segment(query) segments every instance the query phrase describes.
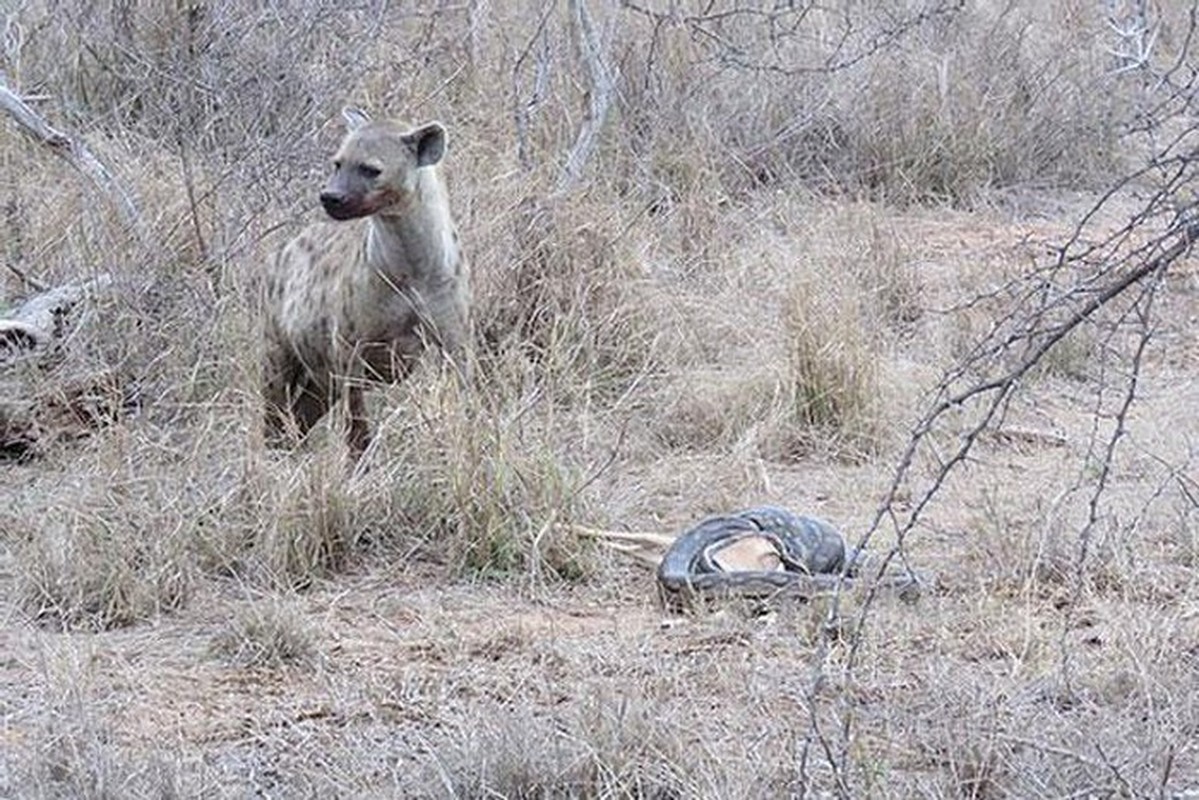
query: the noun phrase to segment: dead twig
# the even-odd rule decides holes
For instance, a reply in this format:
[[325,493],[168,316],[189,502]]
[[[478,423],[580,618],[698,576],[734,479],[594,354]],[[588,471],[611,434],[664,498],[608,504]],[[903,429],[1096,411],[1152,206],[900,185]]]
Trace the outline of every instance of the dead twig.
[[43,281],[29,274],[24,270],[11,263],[6,263],[6,267],[25,285],[40,292],[49,290],[49,285]]

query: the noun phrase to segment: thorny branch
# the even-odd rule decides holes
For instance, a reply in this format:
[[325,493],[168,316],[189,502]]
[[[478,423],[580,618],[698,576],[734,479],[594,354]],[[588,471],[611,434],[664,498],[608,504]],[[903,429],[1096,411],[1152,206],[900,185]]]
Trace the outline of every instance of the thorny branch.
[[[1074,595],[1077,600],[1092,533],[1100,518],[1099,505],[1106,488],[1116,445],[1125,432],[1127,414],[1134,400],[1142,356],[1151,336],[1150,300],[1161,276],[1191,251],[1199,235],[1199,225],[1192,224],[1175,228],[1154,239],[1159,254],[1139,264],[1130,263],[1143,247],[1106,265],[1102,273],[1109,283],[1096,287],[1093,280],[1078,284],[1052,305],[1054,309],[1069,309],[1065,318],[1056,322],[1047,315],[1046,307],[1031,306],[1019,330],[1011,333],[993,329],[986,347],[980,347],[947,372],[931,407],[914,427],[888,490],[858,546],[864,548],[886,521],[891,523],[896,541],[879,561],[879,575],[897,558],[903,559],[907,539],[953,472],[968,460],[981,435],[1001,420],[1024,379],[1065,336],[1133,289],[1140,288],[1142,293],[1131,301],[1141,327],[1128,372],[1126,387],[1111,435],[1106,440],[1100,462],[1101,471],[1090,496],[1087,521],[1080,533]],[[957,447],[940,464],[931,481],[907,511],[901,500],[919,451],[936,446],[930,440],[948,421],[948,415],[971,408],[977,413],[976,421],[959,434]],[[877,590],[871,589],[855,616],[843,671],[850,675],[856,667]],[[834,767],[841,775],[847,763],[852,717],[847,711],[842,718],[841,747]],[[1003,368],[1003,360],[1021,346],[1031,346],[1013,367]],[[827,642],[820,654],[817,681],[823,682],[829,654]],[[1076,256],[1062,256],[1055,266],[1060,271],[1079,264]],[[835,626],[841,610],[835,598],[828,613],[828,625]],[[814,708],[810,735],[820,742],[826,737],[816,726]],[[1141,213],[1130,224],[1146,227],[1151,217]],[[1063,677],[1068,686],[1068,658],[1062,657]],[[955,391],[954,385],[964,378],[968,385]]]
[[[1089,497],[1087,519],[1079,535],[1079,548],[1074,567],[1074,583],[1059,640],[1059,651],[1064,695],[1069,700],[1073,694],[1073,689],[1071,652],[1067,642],[1067,635],[1072,628],[1085,577],[1085,572],[1095,530],[1101,519],[1101,504],[1112,474],[1116,446],[1127,430],[1127,417],[1135,398],[1144,355],[1152,334],[1152,305],[1163,272],[1153,272],[1153,281],[1147,281],[1140,296],[1135,299],[1128,314],[1135,315],[1139,331],[1127,377],[1123,399],[1116,413],[1112,430],[1104,445],[1102,455],[1098,460],[1099,472]],[[1098,441],[1098,428],[1102,413],[1102,385],[1093,416],[1094,428],[1086,461],[1093,462],[1094,451]],[[1084,479],[1080,475],[1079,488]],[[1191,239],[1195,239],[1193,229]]]
[[[1199,191],[1199,155],[1188,144],[1199,131],[1199,124],[1190,123],[1185,132],[1161,141],[1157,135],[1166,119],[1192,119],[1199,104],[1198,78],[1175,65],[1156,77],[1157,96],[1132,129],[1149,137],[1155,152],[1142,166],[1117,179],[1081,218],[1050,260],[990,297],[1006,297],[1012,305],[967,354],[947,369],[923,416],[915,423],[890,484],[858,546],[864,548],[886,523],[894,531],[894,543],[878,563],[879,575],[896,558],[903,559],[907,540],[952,474],[969,459],[981,436],[1001,422],[1027,377],[1062,340],[1085,323],[1107,330],[1103,343],[1111,353],[1119,350],[1130,327],[1135,333],[1118,374],[1123,382],[1115,410],[1107,413],[1110,373],[1098,376],[1090,446],[1073,491],[1089,486],[1086,515],[1079,531],[1070,607],[1079,604],[1094,533],[1104,516],[1103,507],[1114,469],[1116,448],[1126,434],[1129,412],[1135,402],[1144,355],[1154,333],[1154,296],[1167,272],[1192,252],[1199,233],[1192,197]],[[812,745],[824,752],[841,797],[850,797],[850,745],[854,720],[852,708],[841,698],[839,742],[831,742],[821,715],[821,687],[829,680],[834,643],[825,640],[817,652],[808,692],[809,728],[800,757],[803,770]],[[841,650],[838,679],[849,682],[856,670],[877,591],[870,591],[856,612]],[[1100,215],[1128,197],[1137,200],[1136,211],[1115,231],[1095,235]],[[1070,699],[1071,663],[1065,637],[1074,619],[1068,607],[1062,630],[1060,670],[1065,699]],[[910,492],[915,466],[920,455],[932,456],[938,466],[919,492]],[[946,454],[939,451],[938,444],[961,417],[970,419]],[[825,622],[830,630],[842,629],[838,598],[834,596]],[[1189,48],[1197,25],[1194,9],[1185,40]],[[1147,69],[1151,40],[1147,40],[1139,67]],[[1147,184],[1157,189],[1139,196]]]

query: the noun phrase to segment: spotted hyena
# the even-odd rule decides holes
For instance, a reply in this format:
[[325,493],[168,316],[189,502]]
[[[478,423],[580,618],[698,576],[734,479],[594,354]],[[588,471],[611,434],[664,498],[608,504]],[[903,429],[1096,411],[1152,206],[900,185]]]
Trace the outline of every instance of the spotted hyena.
[[281,249],[268,276],[264,378],[268,438],[277,444],[302,436],[336,404],[344,404],[348,426],[348,445],[355,456],[361,455],[371,438],[362,393],[371,382],[401,380],[429,344],[439,348],[461,369],[469,333],[469,277],[438,166],[446,150],[446,130],[436,121],[411,129],[393,122],[374,121],[358,109],[345,109],[347,132],[332,161],[333,172],[319,199],[332,222],[315,223]]

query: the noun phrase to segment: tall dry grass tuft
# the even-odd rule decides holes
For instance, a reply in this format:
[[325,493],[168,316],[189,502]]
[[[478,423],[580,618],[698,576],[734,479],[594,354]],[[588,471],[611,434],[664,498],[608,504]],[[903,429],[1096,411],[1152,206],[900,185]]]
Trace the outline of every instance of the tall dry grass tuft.
[[[905,408],[899,386],[906,378],[892,356],[899,343],[915,334],[922,314],[922,284],[898,230],[880,222],[878,213],[863,204],[830,203],[778,194],[743,209],[726,211],[712,233],[711,259],[680,280],[678,293],[661,302],[665,345],[672,357],[669,368],[651,380],[650,426],[661,445],[686,451],[731,450],[789,461],[813,450],[855,457],[878,451],[890,434],[891,424]],[[750,242],[740,238],[748,228],[756,232]]]
[[244,668],[277,669],[287,666],[310,666],[316,658],[315,637],[310,624],[295,608],[278,599],[266,599],[240,608],[225,628],[211,642],[212,651],[228,663]]
[[281,455],[242,487],[240,501],[247,505],[239,510],[248,524],[248,543],[243,558],[253,572],[259,572],[271,582],[282,586],[301,587],[309,585],[313,579],[328,576],[345,565],[362,533],[356,513],[362,508],[355,487],[346,480],[347,466],[345,453],[328,441],[315,444],[313,452]]
[[821,221],[819,234],[813,234],[798,257],[781,312],[783,320],[785,381],[791,426],[791,457],[807,450],[823,440],[843,455],[854,457],[877,452],[889,439],[891,422],[905,407],[896,389],[905,379],[892,358],[896,343],[911,334],[921,314],[920,283],[897,231],[882,225],[868,207],[849,205],[828,210]]
[[793,287],[785,321],[789,347],[787,354],[794,415],[802,429],[815,429],[817,436],[830,436],[843,441],[849,448],[868,452],[874,449],[879,435],[879,343],[869,328],[869,316],[856,287],[816,286],[812,280],[800,280]]
[[[647,374],[661,369],[665,355],[661,346],[662,325],[649,296],[649,278],[628,244],[628,234],[638,221],[637,211],[593,215],[595,196],[587,198],[563,198],[550,202],[530,198],[515,212],[513,264],[504,265],[502,278],[490,287],[495,294],[485,302],[482,319],[487,320],[485,336],[503,359],[505,350],[517,350],[547,383],[554,403],[609,404]],[[594,192],[606,194],[606,187],[597,187]]]
[[334,427],[341,422],[333,414],[328,424],[317,429],[307,442],[293,451],[267,449],[261,430],[261,402],[244,391],[227,391],[221,396],[224,412],[210,416],[212,427],[194,442],[192,457],[203,497],[191,545],[194,562],[209,575],[234,577],[265,587],[290,590],[304,589],[350,565],[360,553],[372,511],[377,507],[381,491],[376,484],[351,477],[352,462]]
[[464,393],[451,376],[433,374],[432,370],[390,393],[401,396],[381,433],[377,481],[387,494],[382,519],[373,523],[381,540],[415,541],[433,558],[447,559],[454,570],[483,575],[521,575],[534,580],[584,577],[590,570],[586,545],[563,533],[563,526],[582,514],[583,465],[555,446],[555,406],[543,383],[528,383],[521,372],[529,366],[511,351],[479,366],[476,389]]

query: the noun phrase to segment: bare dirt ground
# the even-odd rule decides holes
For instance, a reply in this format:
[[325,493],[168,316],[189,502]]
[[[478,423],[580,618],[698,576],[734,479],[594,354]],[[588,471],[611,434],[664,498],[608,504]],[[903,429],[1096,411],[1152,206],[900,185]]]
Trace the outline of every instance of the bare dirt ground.
[[[832,745],[839,725],[853,722],[849,750],[859,797],[1193,797],[1199,793],[1199,598],[1194,568],[1199,542],[1193,507],[1163,465],[1193,465],[1199,417],[1199,347],[1194,336],[1199,276],[1192,262],[1168,277],[1158,321],[1108,495],[1113,510],[1092,537],[1084,601],[1071,604],[1083,491],[1071,488],[1086,469],[1095,402],[1069,370],[1038,377],[942,492],[907,546],[913,564],[936,571],[940,584],[913,605],[885,598],[874,607],[851,685],[814,684],[813,655],[825,647],[834,666],[849,655],[825,627],[827,601],[752,609],[734,605],[685,616],[659,608],[650,570],[618,555],[606,556],[587,579],[570,586],[522,579],[454,581],[428,560],[367,553],[299,594],[272,592],[233,578],[205,577],[182,608],[115,631],[63,633],[37,625],[19,599],[13,553],[0,556],[0,782],[20,794],[110,796],[816,797],[837,791],[819,739],[806,745],[815,697],[829,696],[818,721]],[[852,538],[869,523],[890,478],[920,387],[936,376],[943,345],[964,320],[935,310],[993,269],[1015,270],[1038,238],[1058,235],[1085,198],[1045,197],[1016,210],[878,212],[917,275],[923,313],[913,332],[894,342],[894,433],[875,455],[851,462],[815,451],[792,461],[773,460],[736,445],[663,451],[653,444],[663,410],[640,411],[613,463],[587,490],[608,527],[677,532],[704,515],[767,502],[828,518]],[[96,442],[64,446],[43,463],[0,466],[0,506],[53,495],[75,464],[140,433],[136,418]],[[244,666],[222,644],[231,623],[254,609],[287,618],[286,630],[303,640],[304,659],[278,667]],[[844,600],[849,617],[861,599],[852,593]]]

